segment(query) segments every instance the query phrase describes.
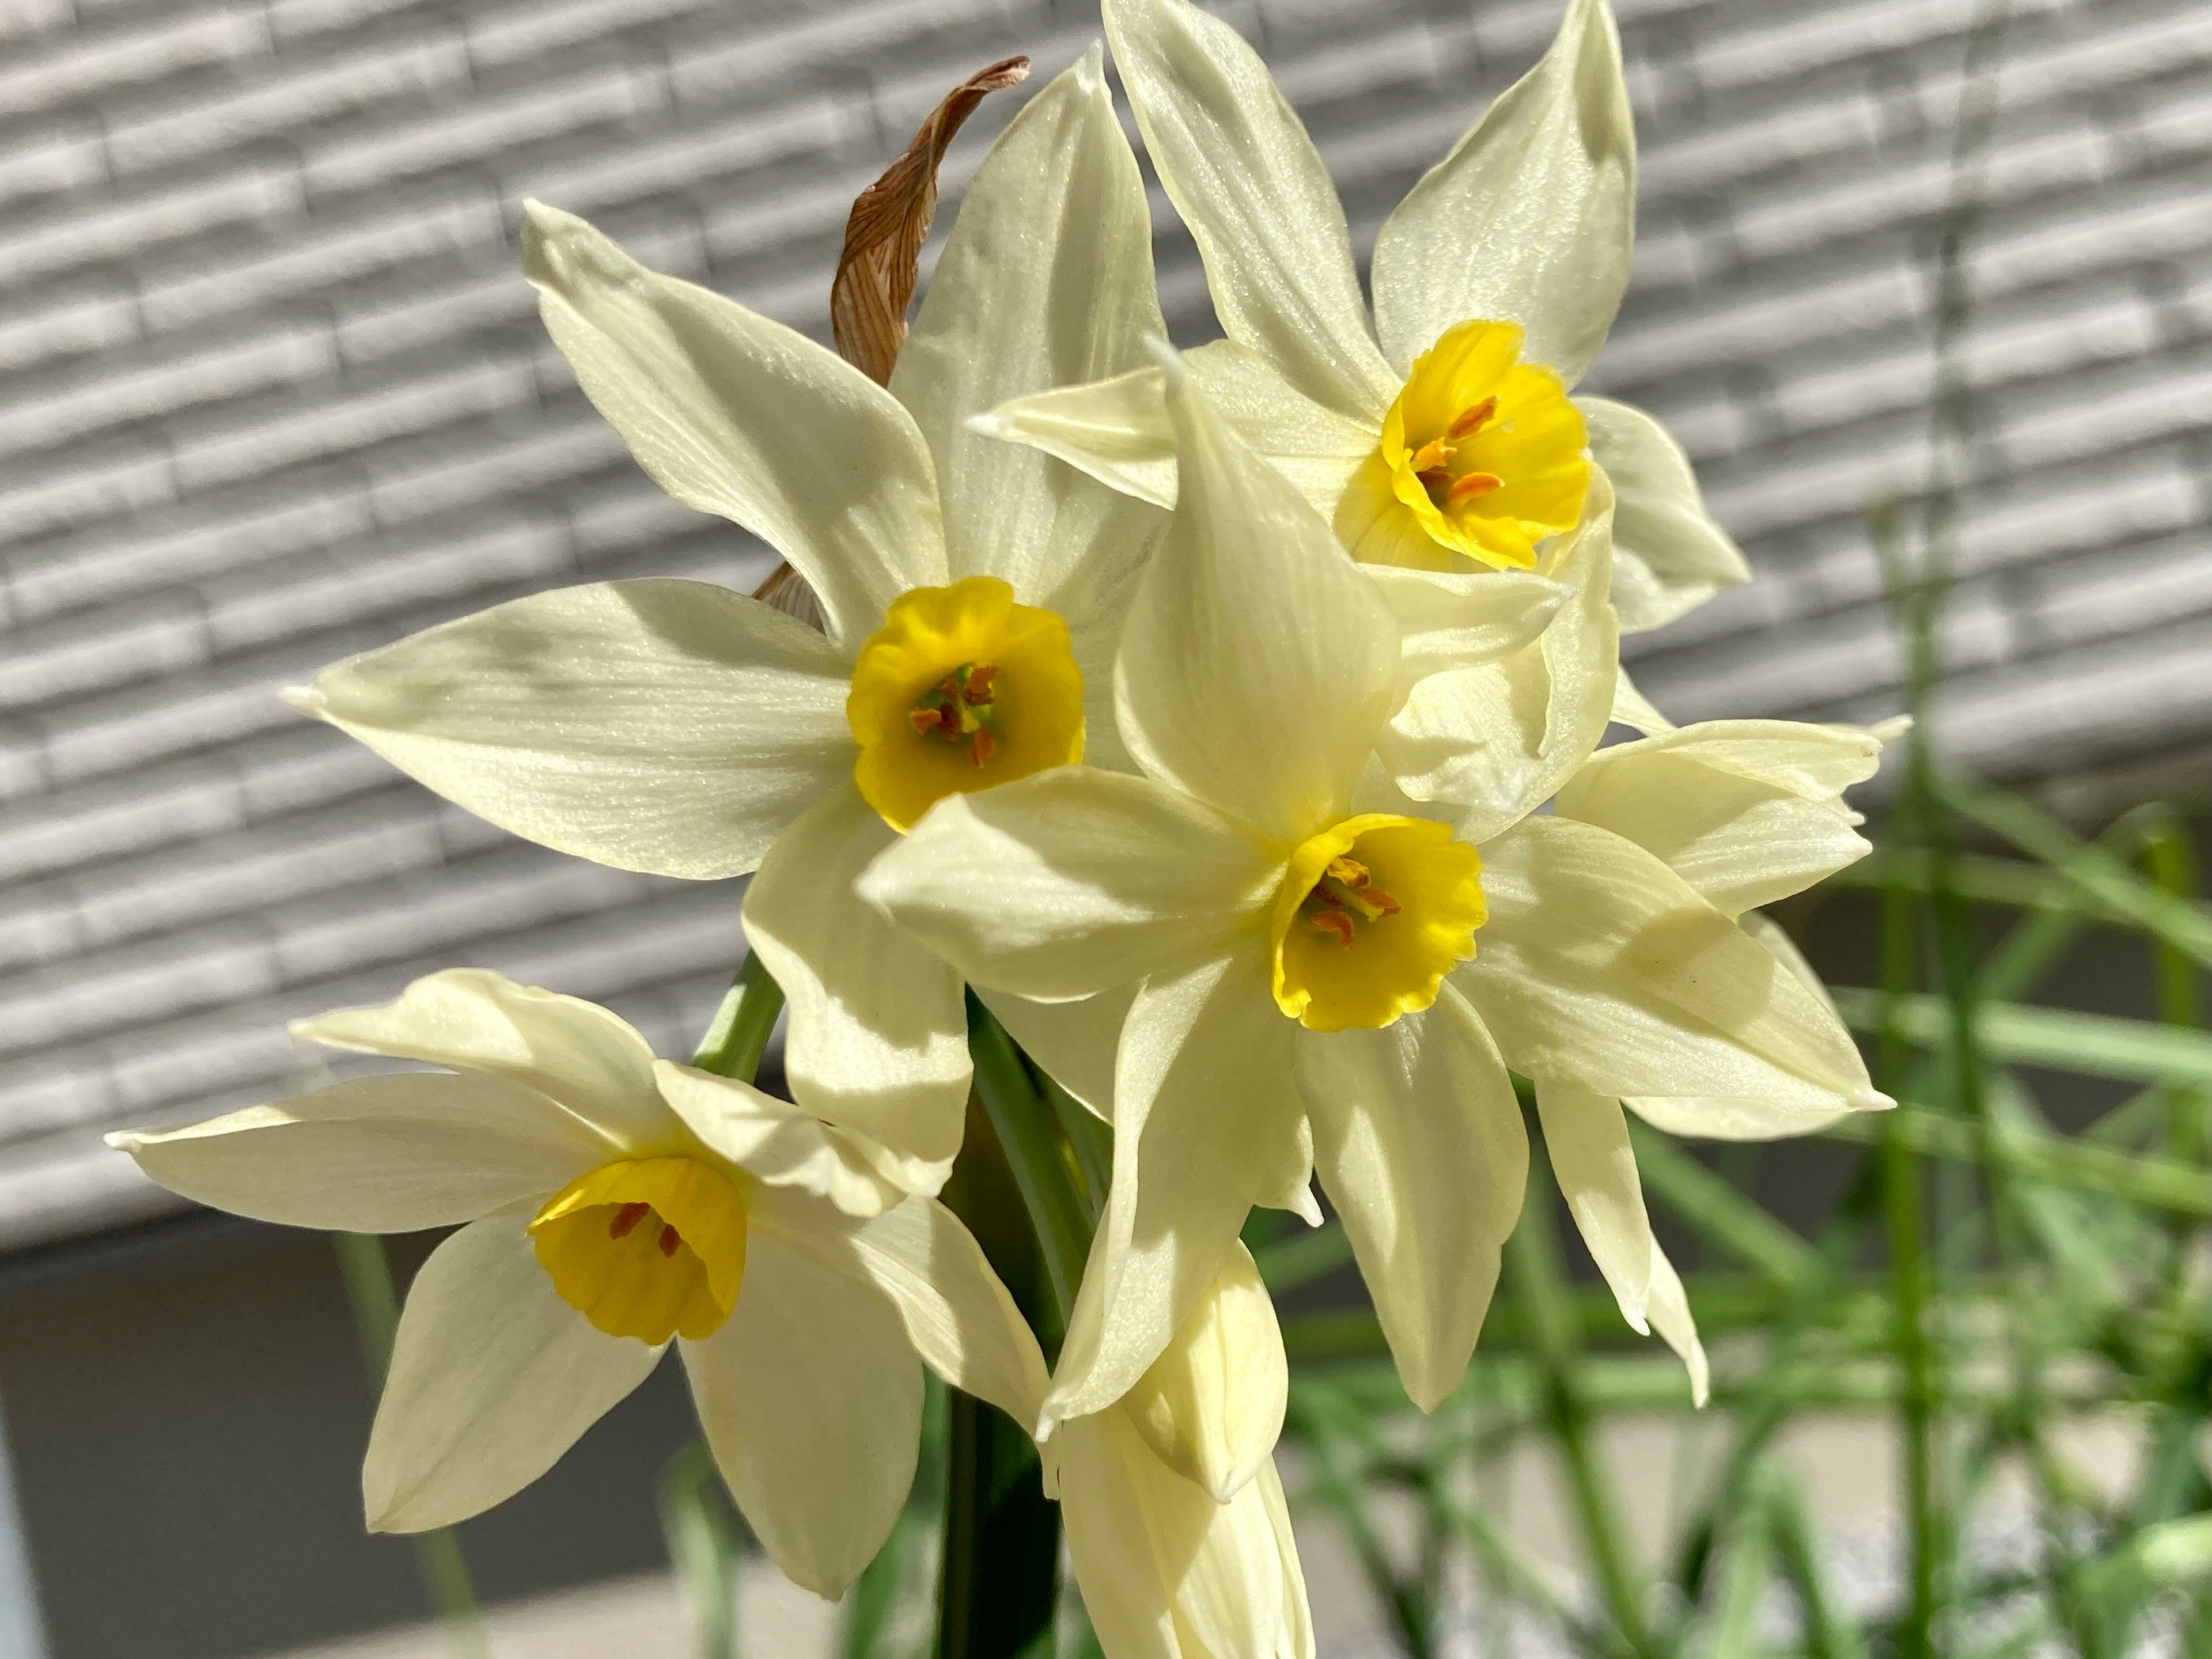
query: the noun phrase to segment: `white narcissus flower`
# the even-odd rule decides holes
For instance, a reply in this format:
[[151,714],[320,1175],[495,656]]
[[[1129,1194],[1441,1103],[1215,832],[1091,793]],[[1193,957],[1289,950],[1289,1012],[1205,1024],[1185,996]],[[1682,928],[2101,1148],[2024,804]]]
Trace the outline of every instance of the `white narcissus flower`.
[[1159,1357],[1122,1400],[1097,1414],[1068,1420],[1046,1444],[1048,1464],[1055,1471],[1069,1552],[1086,1606],[1108,1659],[1310,1659],[1315,1649],[1310,1608],[1281,1483],[1270,1455],[1280,1432],[1287,1393],[1287,1363],[1272,1304],[1249,1255],[1239,1246]]
[[888,391],[810,340],[708,291],[645,270],[581,220],[532,204],[523,246],[546,325],[593,403],[672,497],[757,532],[786,556],[820,600],[823,633],[757,600],[694,581],[636,580],[573,587],[516,600],[330,667],[294,698],[442,794],[517,835],[614,866],[692,878],[757,872],[744,900],[745,935],[789,997],[787,1076],[807,1110],[864,1135],[902,1185],[934,1193],[958,1146],[970,1073],[961,985],[952,969],[852,896],[853,878],[944,793],[981,788],[1079,758],[1121,764],[1107,673],[1121,611],[1162,516],[1036,453],[971,433],[967,416],[1014,394],[1127,369],[1160,332],[1145,191],[1093,52],[1025,106],[990,151],[967,194]]
[[[1150,154],[1167,191],[1197,241],[1227,342],[1191,354],[1190,368],[1238,432],[1291,477],[1360,559],[1443,571],[1533,566],[1539,543],[1574,526],[1592,459],[1611,477],[1617,497],[1614,603],[1627,629],[1656,627],[1749,574],[1732,542],[1705,514],[1686,459],[1655,420],[1623,404],[1566,393],[1597,354],[1627,286],[1632,238],[1636,149],[1616,31],[1604,0],[1574,0],[1550,49],[1414,187],[1382,228],[1372,258],[1373,325],[1352,263],[1345,216],[1321,157],[1259,58],[1231,27],[1183,0],[1104,0],[1106,30]],[[1141,370],[1121,380],[1034,394],[999,411],[992,428],[1060,453],[1120,487],[1165,503],[1173,500],[1172,441],[1152,374]]]
[[157,1182],[215,1207],[279,1224],[385,1234],[465,1223],[434,1250],[410,1286],[364,1463],[363,1495],[372,1528],[410,1533],[461,1521],[501,1502],[545,1472],[590,1425],[639,1384],[677,1340],[709,1445],[750,1525],[782,1571],[819,1595],[838,1596],[874,1556],[904,1504],[915,1464],[923,1387],[916,1352],[950,1382],[1012,1413],[1034,1411],[1046,1379],[1034,1340],[971,1236],[942,1205],[890,1188],[847,1136],[750,1085],[656,1059],[641,1036],[604,1008],[464,969],[418,980],[392,1005],[304,1021],[293,1032],[327,1045],[453,1067],[356,1080],[171,1132],[110,1135]]
[[[1115,682],[1122,732],[1143,776],[1072,767],[941,804],[861,879],[861,891],[981,984],[1018,987],[1033,999],[1079,998],[1135,982],[1115,1074],[1115,1170],[1047,1412],[1049,1419],[1097,1413],[1137,1381],[1223,1267],[1248,1211],[1303,1182],[1310,1153],[1347,1231],[1411,1398],[1432,1407],[1464,1371],[1519,1205],[1528,1152],[1509,1065],[1545,1086],[1612,1098],[1745,1098],[1802,1118],[1885,1103],[1833,1012],[1700,890],[1771,889],[1784,856],[1755,835],[1756,878],[1723,857],[1742,805],[1723,788],[1702,828],[1692,801],[1670,817],[1665,852],[1562,810],[1492,833],[1483,814],[1419,806],[1371,763],[1401,644],[1390,609],[1315,513],[1170,374],[1181,497],[1126,623]],[[1864,735],[1780,728],[1851,752],[1863,769],[1878,745]],[[1807,880],[1833,867],[1834,845],[1809,836],[1796,866]],[[1603,535],[1602,477],[1580,536]],[[1656,1267],[1645,1263],[1634,1291],[1645,1302]]]

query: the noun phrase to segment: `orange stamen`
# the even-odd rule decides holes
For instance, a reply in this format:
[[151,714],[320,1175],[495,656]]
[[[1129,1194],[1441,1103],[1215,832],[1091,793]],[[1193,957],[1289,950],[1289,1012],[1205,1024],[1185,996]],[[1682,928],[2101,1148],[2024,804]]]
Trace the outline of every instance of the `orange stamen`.
[[1447,437],[1456,440],[1467,438],[1475,433],[1494,416],[1498,406],[1498,398],[1492,394],[1462,412],[1448,428]]
[[1503,487],[1504,481],[1496,474],[1476,471],[1465,474],[1451,484],[1448,492],[1448,501],[1455,503],[1488,494]]
[[630,1202],[621,1205],[609,1227],[609,1237],[620,1240],[632,1231],[651,1210],[651,1206],[644,1202]]
[[994,701],[993,684],[1000,669],[995,664],[983,664],[976,666],[969,674],[967,684],[962,694],[965,702],[971,706],[988,704]]
[[1354,939],[1354,927],[1351,917],[1340,910],[1326,909],[1310,914],[1307,918],[1310,925],[1321,931],[1334,935],[1344,947],[1351,947]]
[[998,744],[988,730],[980,727],[974,732],[970,750],[970,757],[973,764],[979,769],[986,765],[994,754]]
[[1423,445],[1412,457],[1411,468],[1417,474],[1433,468],[1440,467],[1449,459],[1455,452],[1454,447],[1438,438]]
[[664,1256],[672,1257],[682,1241],[679,1234],[672,1225],[664,1224],[658,1241],[659,1250]]

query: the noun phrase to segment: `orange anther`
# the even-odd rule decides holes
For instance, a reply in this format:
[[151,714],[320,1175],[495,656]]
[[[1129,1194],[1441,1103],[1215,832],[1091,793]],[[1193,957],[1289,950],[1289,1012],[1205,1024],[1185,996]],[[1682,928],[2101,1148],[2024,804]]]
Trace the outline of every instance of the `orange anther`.
[[1465,474],[1451,484],[1448,492],[1448,500],[1454,503],[1486,495],[1503,487],[1504,480],[1495,474],[1477,471]]
[[1326,909],[1310,914],[1307,919],[1310,925],[1320,931],[1333,935],[1346,948],[1354,943],[1354,925],[1351,917],[1340,910]]
[[620,1240],[632,1231],[650,1211],[650,1205],[644,1202],[630,1202],[621,1205],[609,1226],[609,1237]]
[[679,1234],[672,1225],[664,1224],[658,1241],[658,1246],[663,1256],[672,1257],[682,1241]]
[[1363,899],[1383,915],[1398,914],[1401,907],[1392,896],[1380,889],[1366,886],[1361,895]]
[[971,706],[988,704],[994,700],[993,684],[1000,669],[995,664],[981,664],[975,667],[969,674],[963,693],[963,700]]
[[909,720],[917,734],[927,736],[944,723],[944,711],[937,708],[923,706],[913,708],[909,713]]
[[998,745],[989,731],[980,726],[974,732],[970,751],[972,763],[979,769],[987,764],[994,754]]
[[1463,439],[1474,434],[1494,416],[1498,404],[1498,398],[1492,394],[1462,412],[1448,428],[1447,436],[1452,439]]
[[1346,885],[1356,889],[1366,887],[1372,878],[1365,865],[1347,856],[1339,855],[1329,861],[1326,872],[1328,876]]
[[1455,453],[1454,447],[1440,438],[1424,444],[1411,458],[1411,468],[1417,475],[1432,468],[1441,467]]

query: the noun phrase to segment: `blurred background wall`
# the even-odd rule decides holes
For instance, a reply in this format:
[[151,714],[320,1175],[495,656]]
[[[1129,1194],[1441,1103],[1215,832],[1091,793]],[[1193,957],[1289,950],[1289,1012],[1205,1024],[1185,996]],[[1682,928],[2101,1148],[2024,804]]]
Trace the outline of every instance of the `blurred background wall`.
[[[735,890],[604,871],[514,841],[447,806],[272,695],[328,661],[459,613],[556,583],[656,574],[752,586],[769,558],[738,531],[668,503],[630,463],[544,338],[514,253],[520,201],[532,194],[592,217],[641,258],[818,335],[845,210],[951,83],[1016,50],[1048,77],[1099,33],[1088,0],[0,0],[0,1389],[53,1653],[244,1653],[380,1621],[411,1594],[402,1558],[357,1537],[349,1480],[368,1408],[326,1253],[316,1241],[180,1215],[98,1141],[108,1127],[188,1120],[313,1080],[286,1019],[388,996],[420,971],[468,962],[611,1003],[673,1053],[698,1031],[741,949]],[[1638,683],[1671,714],[1872,719],[1899,707],[1902,654],[1882,608],[1869,509],[1915,498],[1927,476],[1934,244],[1952,200],[1950,149],[1967,33],[2002,0],[1619,0],[1644,158],[1636,281],[1591,386],[1650,407],[1679,434],[1759,579],[1631,649]],[[1969,248],[1970,467],[1939,726],[1954,759],[2014,780],[2201,777],[2212,745],[2212,562],[2205,489],[2212,405],[2212,11],[2193,0],[2011,0],[1997,68],[1988,195]],[[1363,256],[1388,208],[1549,38],[1556,0],[1238,0],[1219,7],[1265,52],[1336,172]],[[544,1523],[618,1514],[580,1557],[517,1568],[516,1588],[629,1569],[658,1556],[641,1496],[605,1498],[581,1475]],[[168,1548],[197,1565],[144,1600],[199,1592],[198,1635],[131,1622],[105,1578]],[[1186,344],[1216,333],[1189,242],[1157,199],[1163,297]],[[953,153],[941,222],[1018,93],[988,102]],[[165,1493],[150,1516],[100,1513],[127,1465]],[[681,1437],[674,1395],[636,1407],[636,1444]],[[290,1441],[276,1426],[306,1401],[323,1415]],[[303,1600],[296,1587],[353,1574],[348,1593]],[[282,1477],[317,1468],[312,1503]]]

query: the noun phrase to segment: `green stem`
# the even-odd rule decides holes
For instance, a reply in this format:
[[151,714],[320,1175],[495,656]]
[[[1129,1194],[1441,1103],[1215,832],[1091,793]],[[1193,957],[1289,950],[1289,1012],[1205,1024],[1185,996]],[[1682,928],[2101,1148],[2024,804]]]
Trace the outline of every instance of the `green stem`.
[[701,1069],[749,1083],[755,1078],[777,1018],[784,1005],[784,994],[762,960],[750,950],[696,1053],[693,1064]]
[[[2148,872],[2161,891],[2185,902],[2194,902],[2199,888],[2195,854],[2186,823],[2171,812],[2161,815],[2144,836],[2143,853]],[[2162,938],[2154,945],[2160,1018],[2166,1024],[2192,1032],[2202,1032],[2204,1023],[2200,972],[2187,953]],[[2173,1079],[2166,1085],[2167,1156],[2181,1164],[2198,1163],[2205,1155],[2198,1137],[2196,1103],[2203,1090]]]
[[[331,1235],[341,1276],[349,1302],[371,1389],[380,1393],[391,1363],[400,1310],[399,1298],[382,1239],[375,1235],[341,1232]],[[428,1599],[437,1616],[447,1625],[450,1641],[460,1654],[487,1659],[489,1645],[479,1603],[458,1541],[450,1528],[412,1534],[408,1540]]]

